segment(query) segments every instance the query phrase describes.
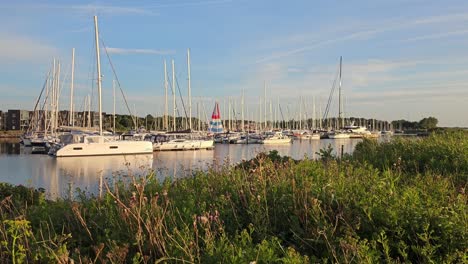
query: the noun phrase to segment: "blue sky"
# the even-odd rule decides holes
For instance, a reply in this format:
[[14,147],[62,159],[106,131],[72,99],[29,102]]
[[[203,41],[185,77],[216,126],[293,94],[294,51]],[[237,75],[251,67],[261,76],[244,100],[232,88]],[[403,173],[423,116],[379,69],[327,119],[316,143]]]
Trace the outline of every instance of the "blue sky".
[[[93,14],[99,17],[99,29],[130,105],[140,116],[147,113],[160,114],[163,110],[163,59],[167,60],[169,70],[171,58],[175,60],[177,78],[183,96],[187,94],[187,79],[186,50],[190,47],[193,106],[193,115],[196,115],[196,102],[200,102],[210,116],[215,100],[220,101],[222,109],[228,97],[239,104],[241,89],[245,90],[248,117],[258,116],[259,103],[263,97],[263,83],[267,83],[267,97],[275,106],[278,98],[283,109],[289,108],[289,115],[294,115],[298,110],[301,96],[310,118],[314,97],[317,109],[324,108],[338,68],[339,57],[343,55],[343,88],[345,115],[392,120],[398,119],[417,120],[427,116],[435,116],[443,126],[468,126],[468,1],[379,0],[375,1],[331,1],[221,0],[185,0],[177,1],[161,0],[156,1],[11,1],[0,5],[0,110],[15,109],[32,109],[54,57],[61,61],[63,86],[61,108],[68,109],[71,49],[76,48],[75,81],[75,109],[83,109],[84,96],[90,93],[96,98],[93,88],[94,70]],[[104,95],[103,110],[112,112],[112,75],[105,52],[101,53]],[[118,97],[117,113],[126,113],[122,98]],[[336,115],[337,104],[335,95],[331,114]]]

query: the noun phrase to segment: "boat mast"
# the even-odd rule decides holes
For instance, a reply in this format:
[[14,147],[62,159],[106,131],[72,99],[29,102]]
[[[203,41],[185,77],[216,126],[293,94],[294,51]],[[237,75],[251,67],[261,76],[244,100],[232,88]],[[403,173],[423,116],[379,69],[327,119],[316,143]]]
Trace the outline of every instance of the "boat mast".
[[55,135],[54,129],[55,121],[55,115],[54,117],[55,111],[55,91],[56,87],[57,71],[57,63],[55,58],[54,57],[53,68],[54,66],[53,73],[53,80],[51,88],[51,92],[50,111],[51,112],[50,119],[50,129],[51,135]]
[[339,79],[339,107],[338,126],[341,126],[342,124],[342,100],[341,96],[342,82],[341,77],[342,79],[342,56],[340,56],[340,62]]
[[270,99],[269,104],[269,112],[270,126],[271,130],[273,127],[273,122],[272,124],[273,117],[272,106],[272,102]]
[[52,80],[49,76],[48,83],[46,89],[46,96],[44,100],[45,106],[45,118],[44,125],[45,135],[47,135],[50,120],[49,119],[48,108],[48,104],[47,100],[49,97],[50,90],[49,87],[51,88],[51,87],[53,83],[53,78],[55,78],[55,57],[54,60],[52,74]]
[[301,95],[299,98],[299,130],[302,130],[302,103],[303,99]]
[[244,131],[244,89],[242,89],[241,107],[241,119],[242,117],[241,126],[241,130]]
[[56,91],[55,104],[55,128],[55,133],[57,133],[58,128],[59,110],[59,105],[60,83],[61,65],[59,60],[58,64],[57,81]]
[[264,81],[264,114],[263,112],[264,116],[264,130],[268,129],[267,128],[267,110],[266,93],[266,81]]
[[115,134],[115,126],[116,124],[115,119],[116,121],[115,114],[116,103],[115,92],[115,79],[113,79],[113,134]]
[[315,100],[315,96],[313,96],[313,112],[312,116],[313,114],[312,119],[312,127],[315,131],[317,129],[316,114]]
[[69,120],[69,124],[72,126],[74,126],[74,122],[73,105],[73,100],[74,82],[74,68],[75,52],[75,48],[73,48],[72,51],[72,57],[71,74],[71,78],[70,97],[70,107]]
[[98,97],[99,118],[99,133],[102,137],[102,101],[101,103],[102,97],[102,89],[101,84],[102,80],[101,78],[100,59],[99,46],[99,42],[98,37],[99,39],[97,16],[94,16],[95,33],[96,51],[97,74]]
[[187,54],[188,78],[188,101],[189,107],[188,105],[189,111],[189,126],[190,132],[192,129],[192,114],[191,95],[191,80],[190,61],[190,49],[187,49]]
[[166,131],[169,131],[168,118],[168,80],[166,64],[166,60],[164,60],[164,78],[165,96],[165,111],[164,122],[164,126]]
[[89,130],[91,127],[91,98],[89,93],[87,96],[87,101],[88,101],[87,105],[88,109],[88,120],[87,125]]
[[200,117],[201,119],[200,114],[200,105],[199,107],[200,102],[198,100],[197,103],[197,111],[198,127],[198,131],[201,131],[201,122]]
[[173,131],[176,131],[176,103],[175,86],[175,66],[173,58],[172,61],[172,85],[173,103]]
[[231,97],[228,97],[228,117],[229,115],[228,121],[229,131],[232,131],[232,112]]

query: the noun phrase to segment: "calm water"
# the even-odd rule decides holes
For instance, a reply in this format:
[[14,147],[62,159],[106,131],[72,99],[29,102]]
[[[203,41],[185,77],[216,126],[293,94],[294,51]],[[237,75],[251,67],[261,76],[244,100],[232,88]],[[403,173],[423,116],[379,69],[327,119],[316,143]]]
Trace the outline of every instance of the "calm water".
[[103,181],[119,176],[133,175],[138,176],[144,175],[150,170],[155,170],[157,177],[161,179],[168,177],[183,177],[191,174],[193,170],[206,169],[210,166],[216,166],[226,164],[234,164],[240,161],[250,159],[260,152],[276,149],[280,155],[286,155],[295,159],[310,158],[316,158],[316,152],[330,144],[335,150],[339,150],[343,144],[345,153],[351,153],[360,139],[353,139],[335,140],[323,139],[315,141],[295,141],[289,145],[248,145],[220,144],[216,145],[214,150],[183,151],[169,152],[156,152],[152,155],[140,155],[118,156],[57,158],[46,155],[30,154],[31,150],[16,142],[0,142],[0,182],[6,182],[17,185],[21,184],[37,188],[45,188],[49,198],[66,197],[70,195],[69,191],[78,188],[94,194],[98,194]]

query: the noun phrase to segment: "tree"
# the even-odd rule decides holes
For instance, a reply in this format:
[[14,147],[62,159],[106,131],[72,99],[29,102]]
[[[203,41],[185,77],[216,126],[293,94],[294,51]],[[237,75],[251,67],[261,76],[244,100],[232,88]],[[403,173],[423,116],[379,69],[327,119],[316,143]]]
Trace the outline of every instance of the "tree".
[[132,123],[132,122],[128,116],[124,115],[125,116],[121,116],[120,120],[118,121],[121,126],[127,129],[131,127]]
[[426,117],[428,118],[423,118],[423,119],[419,121],[419,127],[425,129],[433,129],[437,127],[438,122],[437,118],[433,117]]

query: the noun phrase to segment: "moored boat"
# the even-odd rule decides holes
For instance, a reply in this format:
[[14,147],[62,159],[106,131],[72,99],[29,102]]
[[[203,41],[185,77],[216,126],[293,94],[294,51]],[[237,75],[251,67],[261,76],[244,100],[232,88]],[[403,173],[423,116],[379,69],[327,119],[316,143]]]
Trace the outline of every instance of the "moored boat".
[[275,134],[269,135],[264,139],[260,142],[263,144],[288,144],[292,142],[291,138],[287,137],[289,136],[284,135],[280,132],[276,132]]

